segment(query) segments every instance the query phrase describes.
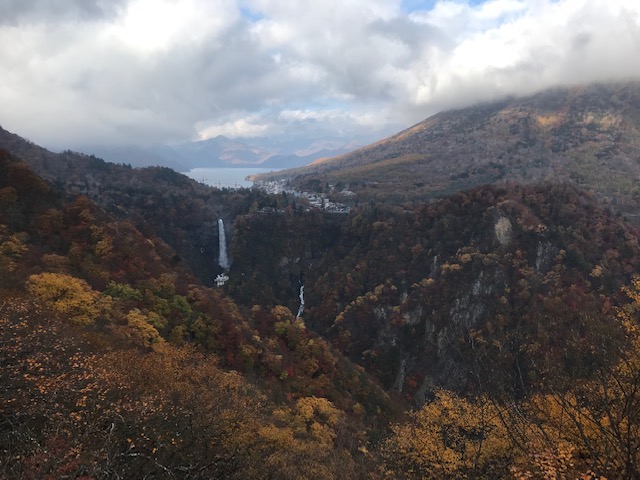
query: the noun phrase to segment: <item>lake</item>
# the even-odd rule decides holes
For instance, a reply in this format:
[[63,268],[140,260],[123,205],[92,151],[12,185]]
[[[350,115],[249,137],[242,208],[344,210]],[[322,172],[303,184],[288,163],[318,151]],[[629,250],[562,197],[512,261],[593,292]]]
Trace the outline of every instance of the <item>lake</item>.
[[247,176],[274,171],[278,169],[253,167],[251,168],[194,168],[187,172],[183,172],[183,174],[197,181],[213,187],[224,188],[252,188],[253,182],[245,180]]

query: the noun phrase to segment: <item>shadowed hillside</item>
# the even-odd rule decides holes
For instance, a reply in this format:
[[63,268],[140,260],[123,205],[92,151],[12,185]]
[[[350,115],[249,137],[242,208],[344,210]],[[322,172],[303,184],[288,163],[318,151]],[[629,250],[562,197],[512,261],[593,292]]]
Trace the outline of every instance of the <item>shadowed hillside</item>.
[[227,230],[231,234],[231,224],[236,216],[252,209],[284,207],[290,202],[284,197],[270,197],[256,190],[241,189],[237,190],[217,189],[207,186],[165,167],[131,168],[124,157],[119,164],[110,163],[98,158],[70,151],[59,153],[51,152],[0,128],[0,146],[26,162],[39,175],[53,184],[68,195],[84,195],[111,214],[121,219],[127,219],[147,236],[158,236],[175,250],[174,263],[190,270],[205,284],[211,285],[216,275],[221,272],[218,262],[218,219],[223,219]]
[[[305,277],[306,311],[304,315],[307,324],[380,379],[384,386],[422,404],[435,385],[468,392],[483,387],[495,394],[506,389],[516,396],[539,388],[542,372],[552,368],[556,381],[589,374],[582,355],[584,343],[602,342],[598,354],[589,351],[589,362],[612,357],[604,343],[615,340],[615,328],[603,321],[620,287],[640,270],[638,231],[601,207],[594,197],[567,185],[539,185],[531,186],[484,186],[421,206],[361,207],[352,210],[325,256],[312,255],[313,247],[331,227],[318,218],[289,216],[273,219],[259,213],[236,222],[234,254],[243,260],[235,271],[246,297],[247,291],[268,292],[260,301],[285,297],[288,277]],[[572,363],[563,374],[563,361]]]

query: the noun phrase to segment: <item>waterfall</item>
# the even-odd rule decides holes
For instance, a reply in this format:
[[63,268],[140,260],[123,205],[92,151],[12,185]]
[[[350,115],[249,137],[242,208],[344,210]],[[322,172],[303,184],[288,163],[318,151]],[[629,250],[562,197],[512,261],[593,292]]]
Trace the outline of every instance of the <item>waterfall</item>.
[[218,222],[219,230],[219,266],[225,270],[229,270],[229,260],[227,254],[226,236],[225,233],[223,220],[219,218]]
[[299,309],[297,313],[296,319],[301,317],[304,310],[305,301],[304,298],[304,285],[301,285],[299,294],[300,304]]

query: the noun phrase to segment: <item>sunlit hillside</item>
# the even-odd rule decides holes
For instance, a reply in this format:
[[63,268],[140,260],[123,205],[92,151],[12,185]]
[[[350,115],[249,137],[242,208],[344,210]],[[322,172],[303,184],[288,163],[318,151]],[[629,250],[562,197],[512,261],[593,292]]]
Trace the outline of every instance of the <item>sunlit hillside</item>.
[[391,137],[348,154],[316,162],[308,167],[272,174],[270,178],[286,178],[300,190],[329,190],[328,185],[339,186],[334,193],[337,197],[342,188],[358,192],[362,198],[396,201],[425,200],[489,183],[569,182],[588,190],[594,191],[617,210],[635,217],[640,213],[640,82],[552,89],[527,98],[512,98],[453,111],[443,112]]

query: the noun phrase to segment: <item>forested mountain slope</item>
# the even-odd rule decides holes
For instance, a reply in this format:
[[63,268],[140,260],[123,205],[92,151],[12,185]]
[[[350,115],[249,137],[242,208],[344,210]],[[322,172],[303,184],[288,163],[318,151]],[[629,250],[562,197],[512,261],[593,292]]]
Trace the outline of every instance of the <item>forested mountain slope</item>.
[[168,168],[158,167],[135,169],[127,165],[109,163],[98,158],[69,151],[53,153],[5,130],[0,129],[0,146],[30,165],[33,170],[68,195],[84,195],[114,216],[131,222],[147,236],[158,236],[175,250],[174,263],[188,269],[207,285],[212,285],[214,277],[222,271],[218,265],[218,219],[223,219],[230,234],[232,221],[238,214],[265,207],[285,207],[288,199],[268,197],[258,191],[248,190],[218,190],[199,183]]
[[344,184],[364,198],[388,199],[397,201],[433,198],[484,184],[500,182],[571,182],[584,189],[596,191],[603,198],[614,204],[618,210],[634,215],[640,214],[640,82],[553,89],[527,98],[513,98],[453,111],[442,112],[398,134],[345,155],[316,162],[308,167],[271,174],[271,177],[287,177],[300,189],[309,189],[328,184]]
[[[246,478],[247,472],[260,479],[279,471],[283,478],[299,478],[303,470],[309,478],[337,478],[345,465],[351,476],[359,475],[357,447],[367,445],[367,429],[359,423],[366,418],[385,418],[391,412],[388,396],[367,374],[306,328],[285,306],[242,311],[224,292],[202,286],[188,270],[175,265],[175,252],[158,237],[146,237],[130,221],[113,218],[84,195],[69,200],[55,187],[33,173],[27,165],[0,150],[0,303],[2,383],[0,390],[0,476],[8,478],[58,478],[62,476],[97,478],[133,478],[152,473],[158,478]],[[317,425],[312,432],[294,433],[307,423]]]
[[[279,298],[290,276],[305,278],[306,323],[379,378],[387,389],[398,391],[421,404],[435,385],[465,391],[509,389],[516,396],[532,391],[553,368],[559,382],[565,367],[567,376],[589,376],[588,363],[612,357],[607,345],[616,341],[616,329],[605,320],[620,290],[640,269],[639,231],[599,206],[595,198],[568,185],[481,187],[430,204],[414,207],[365,207],[354,209],[343,223],[337,240],[322,258],[311,257],[304,238],[322,239],[322,223],[309,224],[310,218],[290,217],[272,218],[260,214],[236,222],[234,256],[244,260],[236,265],[237,284],[244,291],[258,291],[265,278],[271,278],[268,297]],[[256,243],[271,256],[250,251]],[[584,346],[598,344],[598,352]]]

